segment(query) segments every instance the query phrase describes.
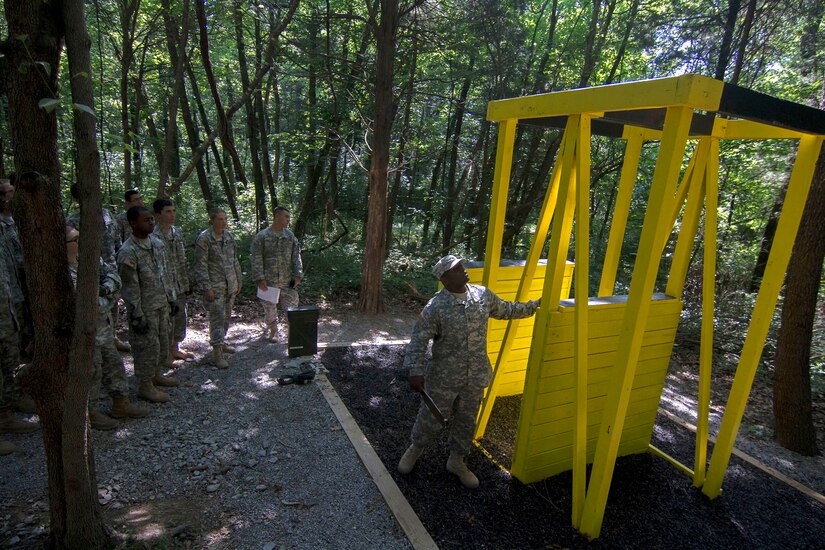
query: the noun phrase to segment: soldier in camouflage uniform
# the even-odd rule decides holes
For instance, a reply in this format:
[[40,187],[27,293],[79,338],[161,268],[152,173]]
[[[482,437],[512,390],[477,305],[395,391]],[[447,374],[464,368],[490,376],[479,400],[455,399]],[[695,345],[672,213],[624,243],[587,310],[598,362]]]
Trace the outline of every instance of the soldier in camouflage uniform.
[[[9,282],[18,322],[19,347],[27,355],[31,354],[34,335],[23,263],[22,246],[11,211],[11,207],[15,191],[14,187],[9,179],[0,179],[0,253],[4,258],[9,272]],[[17,397],[15,403],[16,408],[22,402],[28,403],[23,408],[27,412],[34,412],[31,398],[22,394],[15,386],[14,391]]]
[[[114,345],[112,327],[111,304],[121,287],[121,280],[113,264],[105,263],[101,257],[99,268],[98,314],[93,361],[93,371],[89,396],[88,409],[91,428],[99,430],[110,430],[117,427],[118,423],[114,418],[141,418],[147,415],[149,410],[130,403],[128,396],[128,384],[125,369],[120,355]],[[76,287],[78,266],[77,261],[79,232],[67,223],[66,230],[67,256],[72,283]],[[113,401],[111,416],[105,414],[98,409],[101,381]]]
[[281,303],[283,308],[298,306],[299,296],[296,289],[303,277],[303,268],[298,240],[288,228],[291,216],[289,210],[283,207],[277,207],[274,212],[273,225],[261,231],[254,237],[251,250],[252,274],[259,290],[265,291],[270,287],[279,288],[279,297],[276,303],[261,299],[270,342],[278,338],[278,322],[277,302]]
[[[20,421],[15,418],[12,407],[17,396],[13,375],[20,363],[19,356],[19,343],[17,315],[9,279],[9,271],[4,267],[0,267],[0,434],[15,433],[27,433],[39,429],[39,425],[35,422]],[[0,441],[0,455],[9,454],[15,450],[15,445],[7,441]]]
[[[102,207],[101,212],[103,223],[103,233],[101,241],[101,259],[112,266],[116,266],[116,248],[120,245],[118,225],[115,218],[108,209]],[[80,214],[79,207],[74,208],[79,202],[79,188],[76,183],[71,185],[70,192],[72,197],[75,202],[72,209],[66,219],[66,225],[78,230],[80,229]]]
[[241,288],[242,274],[237,252],[236,238],[226,228],[228,223],[226,212],[222,209],[212,209],[209,214],[211,228],[202,232],[196,240],[194,273],[198,287],[203,291],[209,313],[210,331],[210,343],[213,348],[213,363],[220,369],[228,368],[228,363],[222,354],[234,352],[234,348],[225,344],[224,339],[228,329],[234,300]]
[[[464,458],[471,448],[476,416],[486,387],[490,382],[492,371],[487,352],[487,332],[488,318],[513,319],[531,316],[540,305],[540,300],[523,303],[505,301],[483,286],[468,284],[469,278],[461,260],[452,254],[440,259],[433,269],[433,275],[443,283],[444,288],[433,297],[421,312],[406,350],[404,366],[410,369],[409,385],[412,390],[421,393],[426,389],[438,407],[450,417],[450,456],[446,466],[448,471],[458,476],[466,488],[478,487],[478,479],[465,465]],[[426,445],[436,437],[441,425],[422,402],[411,435],[412,443],[399,462],[398,469],[404,475],[411,471]],[[425,375],[425,355],[430,340],[433,340],[431,364]]]
[[176,204],[170,199],[164,198],[153,201],[153,205],[156,221],[154,233],[164,241],[169,255],[169,264],[174,268],[178,309],[178,313],[172,318],[170,338],[170,360],[195,358],[193,354],[180,350],[180,343],[185,339],[187,319],[186,298],[190,290],[184,238],[181,230],[174,225],[176,217]]
[[119,214],[116,219],[117,232],[116,237],[116,247],[119,248],[132,234],[132,229],[127,217],[127,213],[129,209],[135,206],[144,206],[144,201],[138,190],[131,189],[124,192],[124,211]]
[[167,402],[170,395],[156,387],[172,387],[180,385],[176,378],[161,375],[161,368],[165,365],[169,343],[169,332],[170,314],[177,313],[176,295],[163,241],[153,234],[154,216],[143,206],[133,206],[127,213],[127,218],[131,225],[133,233],[121,247],[118,253],[119,274],[122,280],[122,297],[127,307],[130,340],[134,358],[136,378],[139,382],[138,397],[151,402]]

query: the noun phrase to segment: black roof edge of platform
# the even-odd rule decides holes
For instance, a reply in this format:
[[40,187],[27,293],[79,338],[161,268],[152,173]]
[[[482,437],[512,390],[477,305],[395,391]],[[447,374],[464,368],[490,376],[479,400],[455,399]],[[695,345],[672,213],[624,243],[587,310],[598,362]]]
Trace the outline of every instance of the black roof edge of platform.
[[[591,124],[591,134],[600,136],[618,138],[622,138],[625,125],[640,127],[656,130],[662,130],[666,112],[665,108],[605,112],[604,117],[592,119]],[[690,135],[695,136],[709,135],[713,127],[714,114],[695,113],[691,124]],[[519,124],[563,129],[567,122],[567,116],[557,116],[540,118],[519,120]]]
[[825,134],[825,111],[816,108],[793,102],[776,98],[766,94],[731,84],[725,83],[720,103],[719,112],[739,118],[760,122],[793,130],[818,134]]

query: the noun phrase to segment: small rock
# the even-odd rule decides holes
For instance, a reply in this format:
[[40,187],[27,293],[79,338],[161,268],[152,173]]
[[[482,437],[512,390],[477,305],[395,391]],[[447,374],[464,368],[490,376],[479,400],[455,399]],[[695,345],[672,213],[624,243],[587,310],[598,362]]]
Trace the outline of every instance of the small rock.
[[218,490],[219,486],[218,484],[211,484],[206,487],[206,492],[211,493],[215,492]]

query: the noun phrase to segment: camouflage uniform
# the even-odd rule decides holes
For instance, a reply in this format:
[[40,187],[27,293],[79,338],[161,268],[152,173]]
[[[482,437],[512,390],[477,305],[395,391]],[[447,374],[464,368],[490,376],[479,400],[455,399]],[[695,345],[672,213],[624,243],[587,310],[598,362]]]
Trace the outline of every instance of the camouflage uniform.
[[[261,231],[254,237],[251,250],[251,259],[253,279],[256,283],[261,280],[265,280],[268,287],[275,287],[280,289],[279,300],[283,308],[298,306],[299,296],[297,291],[289,286],[290,282],[296,278],[303,278],[303,269],[298,240],[289,228],[285,228],[280,232],[275,232],[271,226]],[[271,326],[277,324],[277,309],[274,303],[261,299],[261,303],[264,309],[266,325]]]
[[[93,371],[90,389],[88,407],[90,411],[96,411],[100,392],[101,383],[111,397],[128,396],[128,383],[124,365],[121,357],[114,345],[111,313],[112,303],[121,287],[121,279],[114,267],[100,258],[99,277],[98,315],[96,325],[95,347],[93,357]],[[70,275],[75,288],[77,283],[77,264],[69,264]]]
[[177,314],[172,317],[172,336],[174,344],[184,340],[186,335],[187,314],[186,309],[186,296],[189,292],[190,288],[184,238],[180,229],[174,226],[170,227],[169,231],[165,231],[160,225],[156,225],[154,233],[164,241],[169,256],[168,260],[174,271],[178,310]]
[[18,338],[21,349],[28,345],[33,339],[33,330],[23,263],[22,246],[14,219],[10,216],[0,215],[0,253],[7,269],[9,286],[18,324]]
[[115,238],[116,248],[118,248],[124,244],[132,234],[132,229],[130,224],[128,221],[126,212],[122,212],[115,218]]
[[202,291],[214,290],[215,295],[214,300],[207,303],[210,319],[210,344],[214,346],[223,344],[229,325],[235,295],[239,292],[242,279],[242,273],[237,254],[237,244],[235,238],[229,231],[225,231],[220,239],[214,233],[211,228],[202,232],[196,240],[194,272],[197,284]]
[[[176,300],[176,296],[171,269],[167,262],[167,256],[164,243],[155,234],[151,234],[145,239],[137,239],[133,236],[129,237],[119,250],[117,257],[120,276],[123,284],[121,295],[126,304],[129,323],[129,337],[134,358],[136,378],[141,382],[150,379],[162,370],[169,347],[169,303]],[[144,334],[138,334],[134,329],[134,321],[142,317],[148,324],[149,330]]]
[[19,365],[18,326],[9,280],[8,272],[4,269],[0,269],[0,410],[5,410],[11,407],[17,397],[14,381],[15,371]]
[[[429,341],[433,340],[431,365],[427,371],[425,381],[428,393],[444,414],[450,417],[450,450],[462,456],[470,451],[476,416],[484,393],[493,373],[487,353],[487,336],[488,318],[509,319],[528,317],[536,311],[540,301],[522,303],[505,301],[483,286],[467,284],[466,298],[460,298],[444,288],[432,298],[421,312],[406,350],[404,366],[410,369],[410,376],[425,376],[425,356]],[[437,434],[442,427],[422,402],[411,435],[413,444],[424,448]]]
[[[101,240],[101,258],[106,262],[112,265],[116,265],[116,257],[115,259],[116,250],[120,244],[118,226],[115,217],[105,208],[101,209],[103,224],[103,232]],[[69,214],[66,219],[66,224],[80,231],[80,214],[78,209]]]

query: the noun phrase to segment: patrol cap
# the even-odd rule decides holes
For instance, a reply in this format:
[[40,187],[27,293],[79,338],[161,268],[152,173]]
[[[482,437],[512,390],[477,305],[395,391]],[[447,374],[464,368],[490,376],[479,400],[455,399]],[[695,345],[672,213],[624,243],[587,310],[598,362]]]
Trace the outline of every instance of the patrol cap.
[[433,267],[432,272],[435,278],[440,280],[443,275],[463,260],[453,255],[448,255],[441,258]]

